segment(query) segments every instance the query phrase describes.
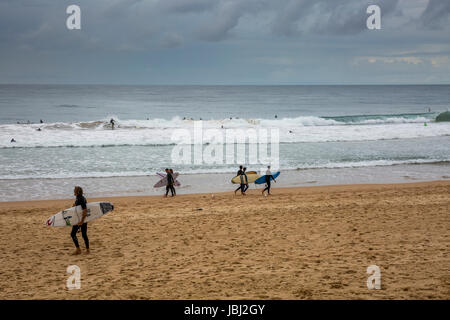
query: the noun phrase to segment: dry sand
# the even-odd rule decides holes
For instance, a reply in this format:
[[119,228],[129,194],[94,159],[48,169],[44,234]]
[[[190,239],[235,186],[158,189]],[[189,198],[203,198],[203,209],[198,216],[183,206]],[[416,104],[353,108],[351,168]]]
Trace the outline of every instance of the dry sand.
[[[67,200],[0,203],[0,299],[368,299],[450,299],[450,181],[433,182],[389,185],[358,185],[275,189],[271,197],[263,198],[258,190],[250,190],[246,197],[223,194],[180,195],[174,198],[150,197],[121,197],[106,199],[115,203],[116,211],[88,224],[88,233],[91,243],[91,255],[71,256],[74,248],[68,227],[58,228],[47,227],[43,224],[49,216],[72,205],[73,199]],[[69,291],[66,287],[66,267],[77,264],[81,269],[81,289]],[[381,268],[381,290],[368,290],[366,268],[374,264]],[[84,244],[79,234],[80,243],[84,252]]]

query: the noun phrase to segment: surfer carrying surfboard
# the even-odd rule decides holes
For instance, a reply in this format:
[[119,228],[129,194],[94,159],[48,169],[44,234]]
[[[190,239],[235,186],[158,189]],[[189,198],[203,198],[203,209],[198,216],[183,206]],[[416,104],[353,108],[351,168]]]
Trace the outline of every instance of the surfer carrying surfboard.
[[241,182],[242,183],[243,181],[244,185],[242,191],[243,189],[243,193],[245,196],[245,193],[248,189],[249,187],[248,182],[248,178],[246,173],[246,169],[248,168],[244,167],[243,170],[243,178]]
[[86,199],[83,195],[83,189],[77,185],[74,189],[74,195],[76,196],[76,200],[73,206],[81,206],[83,211],[81,221],[77,225],[73,225],[72,229],[71,236],[76,247],[75,255],[81,254],[81,251],[76,234],[81,227],[81,232],[85,243],[86,249],[86,253],[89,254],[89,240],[87,234],[87,225],[84,221],[87,215],[87,203]]
[[169,190],[171,191],[171,195],[173,198],[175,191],[175,190],[173,186],[174,184],[174,179],[170,169],[166,168],[165,171],[167,175],[166,193],[164,197],[167,197],[168,195]]
[[174,175],[173,169],[169,169],[170,173],[172,177],[172,181],[171,190],[176,197],[176,191],[174,187],[175,183],[175,179],[173,175]]
[[240,180],[240,185],[234,192],[236,196],[236,192],[240,190],[241,190],[241,194],[245,195],[244,191],[245,187],[246,176],[244,176],[245,173],[243,169],[243,168],[242,164],[239,168],[238,173],[237,171],[237,176],[239,176]]
[[266,180],[266,187],[262,192],[263,196],[264,194],[264,193],[267,189],[268,195],[270,195],[271,181],[271,179],[273,179],[275,183],[276,181],[272,174],[270,170],[270,165],[266,168],[268,168],[266,172],[265,178]]

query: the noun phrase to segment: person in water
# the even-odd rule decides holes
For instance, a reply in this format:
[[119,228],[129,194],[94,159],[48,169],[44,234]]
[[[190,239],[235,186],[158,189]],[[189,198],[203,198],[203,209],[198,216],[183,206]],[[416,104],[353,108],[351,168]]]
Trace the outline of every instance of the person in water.
[[173,169],[169,169],[169,170],[171,174],[173,179],[173,183],[171,187],[171,192],[173,192],[173,193],[176,197],[176,191],[174,187],[175,183],[175,181]]
[[263,196],[264,194],[264,193],[267,189],[268,195],[270,195],[271,181],[272,178],[276,184],[276,181],[272,174],[270,170],[270,166],[268,166],[267,169],[265,177],[266,181],[266,187],[262,192]]
[[167,175],[166,193],[165,193],[164,197],[167,197],[168,195],[169,190],[171,191],[171,195],[173,198],[174,194],[173,182],[174,183],[173,177],[169,169],[167,168],[166,167],[165,171]]
[[87,214],[87,203],[86,199],[83,195],[83,189],[77,185],[74,189],[74,195],[76,196],[76,200],[73,206],[81,206],[83,211],[81,220],[78,224],[73,226],[72,229],[71,236],[76,248],[75,255],[81,254],[81,251],[76,234],[81,227],[81,232],[85,243],[86,249],[86,253],[88,254],[90,253],[89,244],[89,240],[87,234],[87,222],[84,222],[86,218]]
[[111,119],[110,122],[112,129],[113,131],[114,129],[115,123],[114,119]]
[[16,141],[13,137],[10,142],[13,143],[17,142]]

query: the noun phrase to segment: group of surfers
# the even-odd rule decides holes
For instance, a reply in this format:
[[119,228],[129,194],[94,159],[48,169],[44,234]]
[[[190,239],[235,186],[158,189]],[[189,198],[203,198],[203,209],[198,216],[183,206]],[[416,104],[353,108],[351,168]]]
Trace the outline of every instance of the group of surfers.
[[[85,222],[87,215],[87,201],[83,194],[83,189],[79,186],[75,186],[74,191],[74,195],[76,199],[73,206],[81,206],[82,210],[82,217],[80,222],[76,225],[72,226],[71,236],[76,248],[75,255],[81,254],[81,250],[79,244],[76,234],[81,230],[82,237],[84,241],[86,249],[86,253],[89,254],[89,240],[87,234],[87,222]],[[241,181],[239,188],[235,190],[235,193],[240,190],[242,195],[245,195],[245,193],[249,187],[248,184],[248,179],[246,173],[246,168],[240,166],[237,176],[239,176]],[[176,192],[174,187],[175,183],[175,180],[173,176],[173,170],[166,167],[165,171],[167,175],[166,193],[165,193],[164,197],[167,197],[170,190],[172,197],[176,195]],[[265,195],[266,190],[268,195],[270,195],[271,181],[272,180],[276,181],[273,176],[270,170],[270,166],[267,167],[265,178],[266,188],[262,192],[263,195]]]
[[[248,177],[247,176],[246,172],[247,168],[240,166],[238,171],[236,175],[240,177],[240,186],[234,191],[235,195],[240,190],[242,195],[246,196],[246,192],[249,187]],[[266,188],[262,190],[262,195],[266,196],[265,193],[267,190],[267,195],[270,195],[271,181],[272,179],[275,183],[276,181],[272,174],[270,168],[270,164],[267,168],[266,172],[265,177]]]

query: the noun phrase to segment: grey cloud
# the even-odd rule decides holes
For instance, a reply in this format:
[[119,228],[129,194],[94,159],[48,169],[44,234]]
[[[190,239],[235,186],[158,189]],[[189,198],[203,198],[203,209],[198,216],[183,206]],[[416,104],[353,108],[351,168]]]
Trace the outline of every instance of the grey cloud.
[[424,26],[431,29],[435,29],[448,28],[450,25],[450,1],[446,0],[430,0],[426,9],[423,13],[420,19],[423,25]]
[[178,34],[174,32],[168,32],[163,35],[160,45],[161,44],[162,47],[167,48],[172,48],[179,47],[183,42],[183,38]]
[[132,7],[142,1],[143,0],[117,0],[107,7],[104,8],[104,16],[110,18],[115,18],[120,17],[127,13]]
[[207,22],[207,26],[202,27],[198,32],[200,38],[204,40],[211,41],[219,41],[224,39],[228,36],[228,32],[237,25],[242,13],[240,9],[240,5],[235,2],[230,2],[222,5],[214,18]]
[[207,20],[197,31],[197,34],[200,39],[208,41],[219,41],[228,38],[231,30],[237,26],[241,17],[245,14],[251,14],[260,11],[262,7],[261,5],[265,1],[251,0],[222,0],[216,9],[214,15]]
[[379,5],[384,16],[394,13],[399,1],[395,0],[362,1],[360,0],[336,0],[332,1],[326,0],[289,0],[286,4],[283,9],[278,12],[273,23],[273,30],[275,34],[287,36],[299,35],[308,33],[346,35],[359,33],[366,30],[366,20],[368,16],[366,10],[369,5]]
[[202,12],[210,10],[217,5],[218,1],[208,0],[192,0],[188,1],[184,0],[160,0],[155,7],[163,11],[179,13]]

